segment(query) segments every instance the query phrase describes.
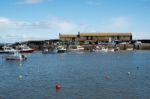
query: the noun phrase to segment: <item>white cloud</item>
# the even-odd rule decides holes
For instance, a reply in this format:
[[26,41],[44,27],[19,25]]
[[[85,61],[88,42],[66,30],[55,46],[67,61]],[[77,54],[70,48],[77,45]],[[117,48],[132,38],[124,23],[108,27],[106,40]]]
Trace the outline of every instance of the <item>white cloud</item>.
[[[52,17],[48,19],[47,19],[44,21],[42,20],[34,22],[22,21],[15,20],[3,17],[0,17],[0,28],[7,28],[22,29],[22,28],[29,29],[27,28],[36,29],[49,29],[53,30],[57,32],[72,32],[85,31],[89,30],[87,31],[95,30],[93,26],[91,25],[79,23],[76,23],[67,19],[64,19],[56,17]],[[112,31],[113,30],[124,30],[130,28],[131,24],[131,20],[130,17],[120,16],[119,17],[115,17],[110,19],[108,19],[108,23],[106,22],[108,24],[103,24],[102,26],[104,27],[101,29],[107,29],[108,31],[108,29]]]
[[12,20],[8,18],[4,17],[0,17],[0,27],[7,28],[18,28],[28,26],[32,26],[33,24],[29,22],[21,21]]
[[74,23],[75,22],[68,21],[68,20],[55,17],[52,18],[51,18],[46,22],[44,23],[48,25],[47,26],[51,28],[59,31],[60,32],[70,32],[76,30],[78,28],[78,24]]
[[13,20],[8,18],[2,17],[0,17],[0,28],[12,28],[16,29],[23,28],[31,28],[33,29],[38,28],[42,29],[40,28],[44,28],[56,30],[60,32],[68,32],[76,30],[79,26],[79,25],[70,21],[63,19],[55,17],[53,18],[48,19],[45,21],[41,20],[43,21],[39,21],[33,22],[23,21]]
[[[21,41],[30,40],[45,39],[50,37],[48,37],[49,33],[47,32],[51,32],[55,34],[51,34],[54,38],[58,38],[58,33],[75,33],[83,31],[83,32],[86,31],[90,30],[92,28],[91,25],[79,23],[76,23],[70,20],[56,17],[51,17],[47,19],[34,22],[25,21],[21,21],[15,20],[8,18],[4,17],[0,17],[0,28],[1,29],[0,32],[4,35],[3,37],[1,36],[3,39],[4,40],[0,40],[0,41],[4,41],[9,40],[10,42]],[[43,33],[44,31],[44,35]],[[37,34],[38,32],[38,36]]]
[[34,4],[41,3],[46,1],[48,0],[21,0],[16,3],[21,4]]
[[57,32],[65,33],[69,34],[67,33],[73,34],[78,32],[82,32],[83,31],[84,32],[93,30],[93,26],[89,24],[85,23],[77,23],[69,20],[56,17],[52,17],[54,18],[50,18],[49,21],[45,22],[49,28],[56,30],[57,30]]
[[0,42],[4,43],[8,42],[6,43],[9,43],[15,42],[23,40],[23,35],[19,34],[21,35],[17,34],[14,34],[10,33],[12,34],[7,34],[1,35],[1,37]]
[[19,42],[31,40],[47,40],[50,38],[48,37],[44,37],[36,35],[32,36],[32,35],[21,34],[17,33],[10,33],[12,34],[8,34],[2,35],[0,37],[1,38],[0,41],[2,43],[10,43]]
[[134,31],[133,34],[133,39],[150,39],[150,32],[147,32],[145,31],[146,32],[142,31],[144,32]]
[[4,27],[13,25],[14,22],[10,20],[9,19],[4,17],[0,17],[0,27]]
[[131,25],[131,21],[129,17],[123,16],[118,16],[120,17],[115,17],[110,20],[111,22],[111,26],[112,28],[116,28],[121,29],[129,27]]

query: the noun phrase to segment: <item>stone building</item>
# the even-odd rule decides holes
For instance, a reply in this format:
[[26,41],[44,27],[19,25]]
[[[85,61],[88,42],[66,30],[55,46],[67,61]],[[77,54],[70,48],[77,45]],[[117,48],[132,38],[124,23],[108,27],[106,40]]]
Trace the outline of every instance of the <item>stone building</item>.
[[76,34],[59,34],[59,37],[60,41],[67,42],[73,42],[88,43],[94,43],[98,42],[105,43],[111,43],[116,41],[121,42],[130,42],[132,39],[132,33],[77,33],[79,34],[74,35]]

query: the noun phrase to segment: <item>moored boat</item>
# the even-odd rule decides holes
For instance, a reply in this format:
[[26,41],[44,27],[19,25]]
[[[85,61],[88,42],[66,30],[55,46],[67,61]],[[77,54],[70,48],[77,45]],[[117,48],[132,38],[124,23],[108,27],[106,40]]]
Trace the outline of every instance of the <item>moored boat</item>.
[[65,53],[66,52],[66,48],[63,46],[58,46],[57,49],[57,53]]
[[102,47],[101,50],[103,52],[108,52],[108,48]]
[[131,48],[128,48],[125,50],[129,51],[133,51],[135,49]]
[[59,51],[55,48],[43,48],[42,53],[45,54],[54,54],[58,52]]
[[22,45],[18,47],[19,52],[22,53],[30,53],[34,52],[34,49],[31,48],[26,45]]
[[95,52],[100,52],[101,50],[101,48],[99,46],[95,46],[92,51]]
[[114,50],[115,51],[120,51],[120,48],[119,47],[115,47]]
[[16,51],[18,50],[16,50],[11,47],[7,46],[3,46],[2,49],[1,51],[0,49],[0,53],[3,54],[8,54]]
[[7,60],[21,60],[19,61],[23,60],[26,60],[28,58],[26,56],[17,52],[13,52],[11,53],[6,55],[3,57]]
[[116,48],[112,48],[108,49],[109,52],[113,52],[118,51],[121,49],[118,47],[114,47]]
[[76,46],[72,46],[67,50],[70,51],[76,51],[74,52],[79,51],[84,51],[84,47],[83,47],[79,45],[74,45]]

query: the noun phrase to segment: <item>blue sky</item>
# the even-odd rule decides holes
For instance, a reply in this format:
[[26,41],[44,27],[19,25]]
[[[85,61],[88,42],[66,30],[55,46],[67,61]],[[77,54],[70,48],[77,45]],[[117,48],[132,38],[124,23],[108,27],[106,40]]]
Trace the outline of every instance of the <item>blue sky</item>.
[[150,39],[150,0],[2,0],[0,4],[0,42],[11,42],[31,40],[38,40],[58,38],[60,33],[65,33],[75,34],[78,32],[133,32],[133,39]]

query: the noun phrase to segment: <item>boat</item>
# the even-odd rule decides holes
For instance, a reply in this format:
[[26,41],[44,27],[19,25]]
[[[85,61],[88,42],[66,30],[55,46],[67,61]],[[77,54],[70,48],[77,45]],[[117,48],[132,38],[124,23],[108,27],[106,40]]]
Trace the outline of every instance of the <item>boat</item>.
[[34,52],[34,49],[31,48],[26,45],[21,45],[16,49],[18,49],[20,53],[30,53]]
[[75,45],[77,46],[72,46],[67,50],[70,51],[84,51],[84,47],[80,46],[81,45]]
[[107,50],[110,52],[114,52],[116,50],[113,48]]
[[11,53],[6,55],[3,57],[7,60],[18,60],[23,61],[21,60],[26,60],[27,58],[25,55],[21,54],[18,52],[13,52]]
[[50,53],[48,54],[52,53],[50,54],[59,53],[65,53],[67,51],[65,47],[64,49],[64,46],[56,46],[58,47],[47,48],[43,48],[42,52],[43,54],[47,54]]
[[114,47],[116,48],[112,48],[108,49],[109,52],[113,52],[118,51],[121,49],[118,47]]
[[93,48],[93,52],[100,52],[101,50],[102,49],[98,46],[96,46]]
[[43,48],[42,53],[45,54],[53,54],[57,53],[58,50],[55,48]]
[[103,52],[108,52],[108,48],[102,47],[101,50]]
[[129,51],[133,51],[135,49],[131,48],[128,48],[125,50]]
[[119,47],[115,47],[114,50],[115,51],[120,51],[120,48]]
[[79,45],[76,46],[78,51],[83,51],[84,49],[85,48]]
[[11,47],[7,46],[3,46],[2,49],[1,51],[0,49],[0,53],[3,54],[8,54],[16,51],[18,50],[16,50]]
[[59,46],[55,49],[57,49],[57,53],[65,53],[66,52],[66,48],[62,46]]

